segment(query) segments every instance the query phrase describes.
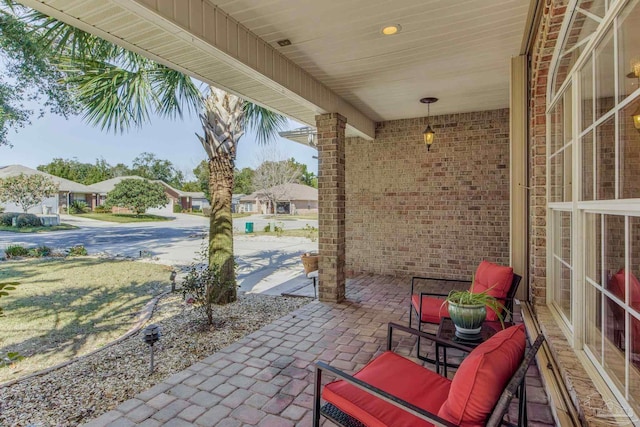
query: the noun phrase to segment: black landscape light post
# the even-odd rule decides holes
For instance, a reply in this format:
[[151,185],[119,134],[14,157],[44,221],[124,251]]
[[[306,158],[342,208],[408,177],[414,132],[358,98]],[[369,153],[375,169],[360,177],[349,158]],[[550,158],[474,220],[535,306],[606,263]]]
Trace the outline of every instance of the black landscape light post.
[[153,345],[160,339],[161,331],[160,326],[152,324],[148,326],[143,330],[143,340],[149,345],[150,349],[150,376],[154,370],[154,350]]
[[175,270],[172,270],[170,275],[171,287],[171,291],[172,293],[175,292],[176,288],[176,281],[175,283],[176,276],[177,274]]

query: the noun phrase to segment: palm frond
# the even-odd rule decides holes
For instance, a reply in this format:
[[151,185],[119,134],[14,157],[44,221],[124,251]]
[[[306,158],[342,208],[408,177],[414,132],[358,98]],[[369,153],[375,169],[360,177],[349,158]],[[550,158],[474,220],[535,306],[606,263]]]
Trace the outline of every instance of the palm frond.
[[248,102],[244,102],[245,118],[245,124],[250,128],[255,131],[258,143],[261,144],[265,144],[276,137],[278,131],[284,128],[287,122],[286,117],[258,105]]

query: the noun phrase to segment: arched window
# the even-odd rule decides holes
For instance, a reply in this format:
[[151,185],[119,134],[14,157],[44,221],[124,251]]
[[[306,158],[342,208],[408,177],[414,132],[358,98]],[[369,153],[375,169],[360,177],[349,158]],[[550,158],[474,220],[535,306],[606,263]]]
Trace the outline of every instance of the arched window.
[[551,68],[548,84],[547,133],[548,267],[548,302],[576,349],[584,352],[626,408],[640,415],[640,272],[640,1],[606,0],[577,0],[569,2]]

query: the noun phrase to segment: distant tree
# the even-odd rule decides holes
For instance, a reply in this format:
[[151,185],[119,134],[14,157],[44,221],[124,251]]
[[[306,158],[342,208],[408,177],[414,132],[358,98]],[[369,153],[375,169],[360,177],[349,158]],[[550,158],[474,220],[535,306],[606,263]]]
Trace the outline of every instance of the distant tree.
[[[28,31],[28,26],[14,14],[17,7],[11,0],[2,0],[3,6],[0,10],[0,61],[3,65],[0,75],[0,145],[11,145],[8,136],[9,129],[16,130],[30,123],[30,118],[36,114],[42,115],[46,112],[57,114],[67,117],[78,112],[74,97],[74,93],[64,81],[63,75],[54,65],[55,53],[41,44],[37,35]],[[31,105],[39,105],[40,109],[36,112],[24,105],[24,101],[30,101]]]
[[249,194],[253,192],[253,183],[252,183],[255,171],[250,168],[246,167],[240,170],[235,169],[234,187],[233,192],[235,194]]
[[79,162],[77,158],[70,159],[54,158],[50,163],[38,166],[38,170],[63,178],[67,179],[87,185],[109,179],[114,177],[111,166],[102,158],[96,159],[95,164]]
[[108,209],[114,206],[126,208],[134,212],[138,215],[145,213],[148,208],[159,208],[168,204],[169,200],[164,191],[163,184],[151,182],[145,179],[125,179],[114,186],[114,189],[107,194],[107,198],[105,204]]
[[289,161],[293,166],[299,168],[300,174],[299,183],[310,186],[314,188],[318,188],[318,177],[312,172],[308,171],[307,165],[296,161],[294,158],[290,158]]
[[269,201],[275,215],[277,216],[277,205],[278,201],[288,200],[289,197],[287,184],[296,183],[300,180],[300,168],[293,164],[288,160],[272,160],[278,158],[278,153],[274,150],[266,152],[263,158],[271,160],[264,160],[255,171],[252,181],[255,189],[258,192]]
[[46,176],[37,174],[31,175],[27,175],[22,173],[19,175],[0,179],[0,201],[14,203],[20,205],[25,213],[32,207],[39,205],[46,198],[53,196],[58,190],[58,185]]
[[[234,168],[234,177],[233,194],[249,194],[253,191],[252,180],[254,170],[248,167],[241,169]],[[209,173],[207,161],[203,161],[192,171],[196,176],[196,178],[200,185],[200,189],[197,191],[203,191],[209,200]]]
[[112,167],[111,168],[111,172],[112,178],[127,176],[133,175],[133,171],[126,165],[122,163],[119,163]]
[[210,174],[208,162],[206,160],[202,160],[193,170],[193,172],[199,185],[199,190],[197,191],[202,191],[204,193],[206,198],[210,201],[209,178]]
[[182,191],[191,192],[200,192],[201,190],[200,182],[196,181],[188,181],[183,184],[181,189]]
[[159,159],[155,154],[147,152],[143,152],[132,161],[132,170],[134,174],[152,180],[160,180],[176,188],[181,188],[184,178],[183,173],[175,168],[171,161],[163,159]]

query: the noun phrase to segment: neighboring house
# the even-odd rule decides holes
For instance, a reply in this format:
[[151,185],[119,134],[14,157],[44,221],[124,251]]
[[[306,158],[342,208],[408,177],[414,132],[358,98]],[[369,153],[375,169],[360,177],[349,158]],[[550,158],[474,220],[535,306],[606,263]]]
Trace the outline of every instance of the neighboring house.
[[[172,214],[174,211],[174,206],[180,206],[182,210],[201,210],[206,207],[210,206],[203,192],[184,192],[175,188],[160,180],[149,180],[153,182],[161,183],[170,202],[166,205],[159,208],[150,208],[147,212],[153,214]],[[106,202],[107,194],[119,183],[125,179],[146,179],[139,176],[132,175],[113,178],[93,184],[92,187],[96,188],[99,192],[98,204],[102,205]],[[125,212],[124,208],[113,207],[112,212]]]
[[[98,190],[92,186],[82,184],[20,165],[0,166],[0,178],[15,176],[22,174],[29,175],[42,175],[48,177],[59,186],[58,193],[54,196],[46,199],[38,206],[29,209],[29,213],[42,213],[47,210],[54,214],[65,212],[68,206],[75,201],[80,201],[85,203],[92,209],[96,206]],[[0,204],[6,211],[21,212],[22,208],[18,206],[10,203]]]
[[279,195],[276,201],[277,214],[295,214],[318,213],[318,189],[305,185],[292,183],[276,186],[271,188],[266,191],[257,191],[249,195],[239,198],[239,204],[240,212],[252,213],[269,214],[274,213],[274,208],[266,194],[275,194]]
[[238,213],[243,212],[241,209],[240,200],[246,195],[244,194],[232,194],[232,213]]

